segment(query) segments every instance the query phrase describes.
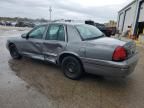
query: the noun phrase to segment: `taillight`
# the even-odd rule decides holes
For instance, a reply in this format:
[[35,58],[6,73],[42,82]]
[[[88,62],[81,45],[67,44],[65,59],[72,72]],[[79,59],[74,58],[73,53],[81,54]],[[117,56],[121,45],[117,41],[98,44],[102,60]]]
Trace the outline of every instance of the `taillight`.
[[126,59],[127,57],[127,53],[124,47],[118,46],[115,50],[113,54],[112,60],[113,59],[115,61],[122,61]]

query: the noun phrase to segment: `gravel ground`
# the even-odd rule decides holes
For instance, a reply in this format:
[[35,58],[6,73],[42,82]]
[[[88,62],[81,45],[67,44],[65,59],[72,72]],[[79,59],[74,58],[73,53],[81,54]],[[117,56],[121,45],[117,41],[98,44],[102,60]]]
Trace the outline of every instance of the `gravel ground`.
[[[0,40],[1,45],[0,46],[0,104],[0,108],[144,108],[144,49],[138,46],[139,56],[140,59],[134,73],[128,77],[124,79],[113,78],[102,78],[97,76],[91,75],[85,75],[82,79],[78,81],[74,81],[66,78],[61,71],[59,67],[42,61],[34,60],[28,58],[24,58],[21,60],[15,60],[11,59],[9,53],[5,47],[5,43],[7,38],[1,35]],[[7,34],[7,36],[12,35],[6,31],[0,29],[0,34],[2,30],[3,34]],[[22,32],[18,30],[16,35],[18,35]]]

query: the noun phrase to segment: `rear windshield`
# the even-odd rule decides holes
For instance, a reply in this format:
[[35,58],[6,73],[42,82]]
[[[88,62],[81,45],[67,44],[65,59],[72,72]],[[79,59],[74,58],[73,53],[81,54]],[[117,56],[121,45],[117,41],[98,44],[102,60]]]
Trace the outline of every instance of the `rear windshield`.
[[97,27],[90,25],[83,24],[81,25],[76,25],[76,27],[81,36],[83,40],[89,40],[99,38],[104,36],[104,35]]

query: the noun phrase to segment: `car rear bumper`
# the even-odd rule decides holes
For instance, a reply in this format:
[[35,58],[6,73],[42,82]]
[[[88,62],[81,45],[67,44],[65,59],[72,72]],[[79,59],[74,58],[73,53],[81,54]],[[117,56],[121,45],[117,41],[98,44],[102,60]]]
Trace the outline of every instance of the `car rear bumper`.
[[135,68],[138,61],[138,55],[137,52],[134,56],[127,60],[122,62],[107,61],[103,60],[89,59],[85,58],[81,58],[83,63],[83,66],[85,70],[85,72],[94,74],[99,75],[107,76],[116,77],[122,77],[127,76],[134,71]]

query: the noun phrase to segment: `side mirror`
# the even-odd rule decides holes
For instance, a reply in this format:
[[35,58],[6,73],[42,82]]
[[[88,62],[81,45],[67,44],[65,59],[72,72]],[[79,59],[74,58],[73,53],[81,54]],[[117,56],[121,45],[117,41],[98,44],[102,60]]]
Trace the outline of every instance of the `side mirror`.
[[22,34],[21,37],[27,39],[27,34]]

